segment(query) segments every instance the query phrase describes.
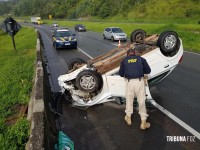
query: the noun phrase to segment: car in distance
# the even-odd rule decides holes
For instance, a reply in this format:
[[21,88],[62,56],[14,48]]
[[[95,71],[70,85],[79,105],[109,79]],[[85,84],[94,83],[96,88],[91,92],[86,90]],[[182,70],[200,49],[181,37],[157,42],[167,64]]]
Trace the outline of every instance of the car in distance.
[[110,39],[113,43],[113,41],[118,40],[126,41],[127,39],[127,34],[122,31],[119,27],[108,27],[107,29],[106,27],[103,33],[103,38],[106,39]]
[[75,38],[75,34],[73,34],[67,29],[56,29],[53,33],[52,35],[53,39],[53,45],[56,49],[63,48],[77,48],[77,39]]
[[60,26],[56,23],[54,23],[50,26],[53,27],[58,27]]
[[86,31],[86,27],[85,26],[81,24],[77,24],[77,26],[76,24],[74,28],[76,32],[77,30],[78,32],[82,31]]

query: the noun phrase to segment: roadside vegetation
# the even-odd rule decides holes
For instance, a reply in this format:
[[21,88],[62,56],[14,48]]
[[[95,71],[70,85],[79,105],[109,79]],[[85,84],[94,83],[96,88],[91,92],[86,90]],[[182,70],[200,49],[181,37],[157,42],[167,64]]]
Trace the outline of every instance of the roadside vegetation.
[[36,42],[36,33],[33,28],[23,27],[15,36],[15,41],[17,50],[14,50],[12,43],[11,37],[4,33],[0,29],[0,64],[1,68],[0,75],[0,120],[0,146],[1,150],[21,150],[25,149],[25,143],[27,142],[29,135],[29,131],[30,125],[26,118],[27,105],[29,101],[33,83],[34,65],[36,54],[35,48]]
[[10,13],[16,16],[27,16],[34,15],[46,18],[51,14],[54,18],[61,19],[75,19],[92,20],[123,21],[146,22],[148,21],[153,22],[170,20],[172,21],[179,22],[197,23],[199,18],[200,10],[200,0],[169,0],[165,1],[161,0],[119,0],[115,1],[111,0],[30,0],[10,0],[0,4],[0,15],[2,15]]

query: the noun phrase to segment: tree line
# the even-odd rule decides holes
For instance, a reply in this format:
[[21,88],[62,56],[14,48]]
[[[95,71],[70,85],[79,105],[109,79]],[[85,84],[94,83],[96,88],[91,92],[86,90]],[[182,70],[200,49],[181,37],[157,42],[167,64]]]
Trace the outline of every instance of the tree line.
[[66,18],[70,19],[88,16],[93,16],[101,18],[105,18],[114,16],[120,13],[121,15],[126,16],[129,11],[131,10],[132,6],[139,3],[142,3],[146,0],[115,0],[117,1],[109,0],[11,0],[9,1],[0,3],[0,15],[6,14],[10,13],[17,16],[28,16],[35,15],[43,17],[48,17],[46,16],[51,15],[57,18]]
[[[200,12],[200,7],[196,7],[200,5],[200,0],[170,0],[166,1],[158,0],[10,0],[8,1],[0,1],[0,15],[11,14],[17,16],[40,16],[46,18],[51,15],[55,18],[59,18],[76,19],[84,17],[93,16],[100,19],[111,18],[118,15],[122,16],[124,18],[129,17],[127,16],[131,11],[134,17],[134,14],[140,16],[143,14],[143,16],[152,16],[152,15],[160,17],[169,15],[183,17],[180,13],[184,14],[185,17],[198,16]],[[134,10],[138,8],[138,10]],[[165,12],[161,11],[165,10]]]

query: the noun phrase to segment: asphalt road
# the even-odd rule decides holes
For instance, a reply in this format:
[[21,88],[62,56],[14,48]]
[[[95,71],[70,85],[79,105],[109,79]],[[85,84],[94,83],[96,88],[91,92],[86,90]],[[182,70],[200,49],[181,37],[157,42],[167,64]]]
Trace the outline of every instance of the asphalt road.
[[[105,149],[112,150],[125,150],[140,149],[144,150],[149,149],[159,150],[174,149],[193,149],[200,150],[200,142],[196,137],[194,142],[190,141],[186,142],[171,142],[167,141],[167,136],[192,136],[192,134],[160,111],[158,108],[148,108],[148,112],[150,116],[148,119],[151,123],[151,128],[146,131],[139,130],[140,120],[138,113],[134,113],[133,118],[133,126],[127,126],[123,120],[125,105],[118,105],[114,102],[109,102],[104,104],[93,106],[86,110],[81,110],[73,107],[67,103],[63,103],[63,114],[60,119],[62,129],[75,143],[75,149],[82,150],[93,150],[95,149],[100,150]],[[200,69],[197,64],[200,64],[200,55],[185,52],[183,61],[166,79],[151,89],[152,96],[156,102],[199,133],[200,131],[200,100],[200,77],[199,79]],[[78,57],[88,60],[89,58],[87,55],[94,57],[113,49],[117,43],[112,43],[111,41],[103,40],[102,35],[100,34],[88,31],[79,33],[72,30],[75,33],[78,40],[78,46],[79,50],[74,49],[72,50],[58,50],[56,51],[52,45],[51,34],[51,29],[47,26],[37,26],[42,36],[46,51],[52,77],[53,87],[55,91],[60,91],[57,82],[57,77],[62,74],[63,74],[68,70],[67,63],[71,58]],[[138,112],[136,108],[134,112]]]
[[200,66],[199,68],[200,60],[200,55],[195,54],[186,52],[184,52],[183,60],[171,74],[162,82],[153,88],[151,89],[151,93],[155,101],[172,113],[187,124],[189,125],[198,132],[200,132],[200,99]]

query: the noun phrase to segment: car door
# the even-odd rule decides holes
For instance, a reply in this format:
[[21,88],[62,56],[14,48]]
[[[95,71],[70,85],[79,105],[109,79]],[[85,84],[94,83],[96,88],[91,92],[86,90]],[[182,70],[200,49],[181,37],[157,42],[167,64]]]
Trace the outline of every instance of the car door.
[[106,39],[110,39],[111,38],[110,34],[111,30],[110,28],[106,28],[105,31],[105,33]]
[[55,36],[56,34],[56,30],[54,30],[52,34],[53,44],[56,40]]
[[107,27],[104,31],[105,38],[107,39],[108,37],[108,29]]
[[106,33],[108,33],[107,38],[110,39],[111,39],[112,33],[112,32],[111,28],[108,28],[108,32]]

